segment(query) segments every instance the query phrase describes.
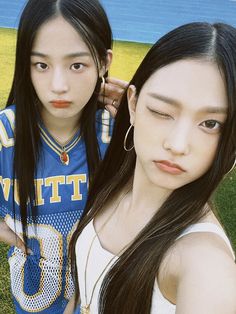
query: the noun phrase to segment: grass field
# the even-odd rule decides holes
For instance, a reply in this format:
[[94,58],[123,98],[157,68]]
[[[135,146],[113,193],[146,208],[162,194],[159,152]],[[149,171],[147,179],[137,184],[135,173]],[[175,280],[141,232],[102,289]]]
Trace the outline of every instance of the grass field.
[[[214,202],[217,208],[220,208],[219,214],[231,239],[235,249],[236,249],[236,197],[235,189],[236,185],[236,177],[235,172],[226,178],[214,195]],[[129,80],[140,62],[150,47],[149,45],[120,42],[115,42],[114,47],[114,55],[113,64],[111,70],[111,75],[124,79]],[[0,29],[0,92],[0,108],[4,107],[12,80],[15,50],[15,38],[16,33],[14,30],[4,29]],[[0,243],[0,314],[13,314],[11,298],[9,290],[9,271],[6,257],[7,251],[7,247]]]

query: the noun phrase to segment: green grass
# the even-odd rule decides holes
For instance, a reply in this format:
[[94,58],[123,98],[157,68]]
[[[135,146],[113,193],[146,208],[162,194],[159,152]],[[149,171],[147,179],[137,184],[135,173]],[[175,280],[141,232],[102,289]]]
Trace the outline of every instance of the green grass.
[[214,195],[214,201],[218,210],[218,213],[220,218],[223,223],[226,230],[230,238],[234,248],[234,249],[236,253],[236,195],[235,191],[236,183],[236,170],[235,170],[227,176],[220,185]]
[[[131,78],[138,65],[150,47],[150,45],[125,42],[114,42],[114,53],[113,62],[111,70],[111,75],[127,80]],[[236,195],[235,191],[236,181],[236,175],[235,172],[232,174],[227,176],[214,195],[215,206],[220,209],[219,214],[231,239],[236,251]],[[16,31],[8,29],[0,29],[0,80],[0,108],[4,108],[12,80],[14,65]],[[8,247],[0,243],[0,314],[10,314],[14,313],[12,306],[9,284],[9,269],[6,256]]]

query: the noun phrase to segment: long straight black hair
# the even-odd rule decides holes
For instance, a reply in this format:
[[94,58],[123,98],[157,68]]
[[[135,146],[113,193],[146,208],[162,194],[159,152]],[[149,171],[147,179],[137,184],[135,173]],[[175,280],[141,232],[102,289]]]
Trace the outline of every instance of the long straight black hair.
[[[100,65],[106,63],[107,49],[112,48],[112,34],[109,22],[107,16],[98,0],[29,0],[26,5],[21,16],[18,31],[17,39],[15,71],[12,85],[7,103],[7,106],[14,104],[16,105],[15,124],[15,143],[14,160],[13,169],[15,178],[13,188],[18,190],[19,195],[21,219],[25,243],[27,243],[27,232],[26,228],[27,218],[32,217],[34,222],[37,214],[37,203],[36,190],[34,184],[34,178],[37,171],[37,163],[39,159],[41,146],[39,129],[38,124],[38,118],[40,114],[38,105],[40,102],[32,84],[30,70],[30,58],[33,44],[39,28],[46,22],[58,16],[62,16],[67,22],[71,24],[84,40],[91,52],[98,71]],[[96,134],[96,127],[95,122],[98,105],[98,96],[101,85],[101,80],[98,76],[96,87],[89,101],[84,108],[79,122],[82,135],[85,141],[87,158],[90,179],[92,178],[100,160],[100,154]]]
[[[186,185],[175,190],[162,205],[147,225],[142,229],[133,242],[112,267],[104,279],[100,292],[99,313],[150,314],[154,281],[159,271],[160,265],[164,255],[184,229],[196,222],[206,213],[206,204],[215,188],[232,165],[235,158],[236,142],[236,29],[225,24],[192,23],[180,27],[172,31],[160,39],[150,50],[139,67],[130,83],[136,86],[138,96],[144,84],[156,70],[179,60],[192,59],[207,60],[216,64],[219,68],[224,80],[228,103],[227,118],[222,130],[215,157],[209,170],[200,178]],[[110,199],[112,199],[129,184],[133,177],[136,159],[135,151],[125,152],[123,148],[123,141],[127,130],[130,124],[130,120],[126,95],[124,95],[116,117],[112,140],[96,177],[91,188],[83,217],[72,239],[70,246],[73,273],[75,278],[76,295],[78,298],[78,278],[76,278],[75,245],[78,237],[83,229],[96,215]],[[127,144],[128,148],[133,145],[133,139],[130,135]]]

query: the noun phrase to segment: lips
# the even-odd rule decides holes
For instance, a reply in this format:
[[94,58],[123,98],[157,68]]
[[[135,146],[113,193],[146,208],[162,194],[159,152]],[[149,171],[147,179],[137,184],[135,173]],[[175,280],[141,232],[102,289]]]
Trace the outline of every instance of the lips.
[[69,107],[71,103],[70,101],[62,100],[52,100],[54,101],[50,101],[50,102],[54,108],[60,108],[58,109],[62,108],[66,108]]
[[187,171],[180,166],[180,165],[173,163],[169,161],[163,160],[159,160],[161,161],[154,161],[155,165],[161,170],[168,173],[173,174],[177,174],[175,175],[182,174],[184,172],[186,172]]

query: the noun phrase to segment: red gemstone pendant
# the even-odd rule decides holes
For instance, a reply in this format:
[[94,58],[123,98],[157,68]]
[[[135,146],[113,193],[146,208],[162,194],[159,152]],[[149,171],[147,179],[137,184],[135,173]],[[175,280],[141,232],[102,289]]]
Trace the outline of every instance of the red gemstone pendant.
[[69,163],[69,154],[68,156],[67,152],[63,151],[62,153],[61,151],[60,159],[63,164],[68,165]]

